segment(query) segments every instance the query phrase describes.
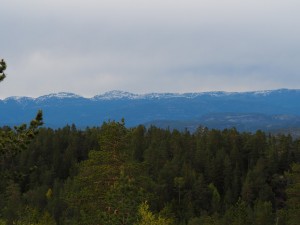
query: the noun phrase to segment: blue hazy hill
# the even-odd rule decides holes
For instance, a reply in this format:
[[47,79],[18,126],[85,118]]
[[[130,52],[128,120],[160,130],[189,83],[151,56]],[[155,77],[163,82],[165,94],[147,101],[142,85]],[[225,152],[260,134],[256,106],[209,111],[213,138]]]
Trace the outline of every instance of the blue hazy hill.
[[193,130],[200,125],[212,128],[224,128],[235,127],[241,130],[250,131],[258,129],[269,130],[287,128],[296,128],[300,127],[300,105],[298,101],[300,98],[300,90],[281,89],[277,90],[252,92],[211,92],[178,94],[174,93],[155,93],[140,95],[119,91],[112,91],[101,95],[97,95],[92,98],[87,98],[71,93],[59,93],[42,96],[37,98],[21,97],[10,97],[0,101],[0,125],[17,125],[30,120],[35,116],[37,110],[42,109],[44,114],[45,126],[56,128],[65,126],[67,124],[74,124],[79,127],[94,126],[101,125],[103,121],[125,119],[127,126],[134,126],[139,124],[154,125],[166,127],[182,129],[186,128]]

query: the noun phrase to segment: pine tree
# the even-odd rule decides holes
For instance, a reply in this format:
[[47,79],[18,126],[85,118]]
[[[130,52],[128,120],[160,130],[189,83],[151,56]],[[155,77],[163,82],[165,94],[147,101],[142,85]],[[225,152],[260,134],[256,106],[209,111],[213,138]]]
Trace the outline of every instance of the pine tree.
[[2,59],[1,58],[0,65],[0,82],[3,81],[6,76],[4,72],[5,71],[7,66],[6,65],[5,61]]
[[133,165],[126,161],[128,157],[126,152],[129,144],[127,139],[128,135],[128,130],[126,129],[124,121],[120,122],[110,121],[103,124],[100,130],[100,135],[99,140],[100,150],[96,151],[94,150],[89,152],[89,158],[78,165],[78,174],[71,180],[66,183],[65,188],[64,199],[68,206],[66,211],[64,224],[79,224],[85,225],[94,224],[130,224],[134,221],[138,206],[143,201],[143,192],[135,183],[134,179],[131,179],[131,173],[134,170]]
[[145,202],[141,204],[138,211],[139,213],[140,218],[136,224],[134,225],[172,225],[173,223],[172,219],[168,218],[165,218],[158,215],[153,214],[149,209],[149,206],[147,202]]

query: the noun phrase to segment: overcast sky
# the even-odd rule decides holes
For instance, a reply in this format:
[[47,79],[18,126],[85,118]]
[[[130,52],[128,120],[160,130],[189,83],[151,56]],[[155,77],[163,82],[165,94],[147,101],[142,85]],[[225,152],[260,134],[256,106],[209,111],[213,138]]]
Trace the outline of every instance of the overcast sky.
[[0,57],[5,59],[8,66],[6,80],[0,84],[0,98],[11,96],[30,96],[34,97],[55,92],[72,92],[89,97],[112,90],[121,90],[136,93],[163,92],[196,92],[221,90],[226,91],[243,91],[285,88],[300,88],[300,0],[294,0],[25,0],[1,0],[0,23],[1,30]]

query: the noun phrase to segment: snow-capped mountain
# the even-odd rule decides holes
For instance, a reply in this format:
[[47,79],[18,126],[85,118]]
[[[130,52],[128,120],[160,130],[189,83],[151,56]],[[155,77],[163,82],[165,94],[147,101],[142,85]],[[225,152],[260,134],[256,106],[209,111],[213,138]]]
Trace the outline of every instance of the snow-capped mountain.
[[37,99],[41,99],[54,98],[61,98],[59,99],[66,98],[75,98],[82,97],[73,93],[64,92],[60,92],[58,93],[54,93],[47,95],[42,96]]
[[34,100],[39,101],[46,101],[50,99],[72,99],[83,98],[83,97],[73,93],[64,92],[60,92],[58,93],[54,93],[42,96],[39,97]]
[[13,101],[17,102],[22,103],[30,101],[32,101],[35,99],[30,97],[14,96],[12,96],[7,98],[4,100],[4,102]]
[[139,95],[128,92],[121,91],[115,90],[107,92],[106,93],[94,96],[92,99],[97,100],[107,100],[124,99],[136,99],[140,96]]
[[0,113],[1,118],[0,125],[13,125],[22,123],[28,121],[35,116],[37,110],[42,109],[44,113],[44,119],[46,126],[55,127],[61,127],[67,124],[75,124],[81,127],[100,125],[103,121],[110,120],[119,120],[124,117],[128,126],[151,123],[170,124],[178,123],[185,127],[190,126],[192,122],[195,126],[202,125],[206,125],[214,128],[236,126],[245,130],[259,128],[263,129],[283,127],[288,125],[290,127],[300,127],[300,104],[298,104],[300,97],[300,90],[281,89],[274,90],[251,92],[212,92],[190,93],[160,93],[136,94],[120,91],[112,91],[97,95],[91,98],[82,97],[76,94],[63,92],[46,95],[37,98],[23,97],[10,97],[0,101]]

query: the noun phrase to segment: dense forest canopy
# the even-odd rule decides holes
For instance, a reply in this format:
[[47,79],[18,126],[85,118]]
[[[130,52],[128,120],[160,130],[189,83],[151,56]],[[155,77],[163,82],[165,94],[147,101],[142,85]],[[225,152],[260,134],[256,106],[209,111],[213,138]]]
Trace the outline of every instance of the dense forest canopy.
[[1,207],[0,213],[3,223],[12,224],[190,224],[297,224],[299,216],[299,185],[300,141],[284,135],[272,136],[259,131],[255,133],[241,133],[234,129],[218,130],[199,128],[196,133],[182,132],[154,127],[147,129],[143,126],[127,129],[124,122],[109,121],[100,126],[79,131],[74,125],[55,130],[48,128],[40,128],[39,132],[26,149],[15,156],[12,167],[7,168],[7,173],[20,174],[0,181]]

